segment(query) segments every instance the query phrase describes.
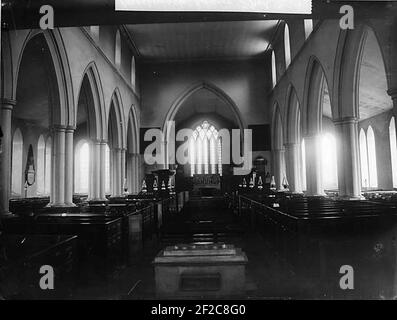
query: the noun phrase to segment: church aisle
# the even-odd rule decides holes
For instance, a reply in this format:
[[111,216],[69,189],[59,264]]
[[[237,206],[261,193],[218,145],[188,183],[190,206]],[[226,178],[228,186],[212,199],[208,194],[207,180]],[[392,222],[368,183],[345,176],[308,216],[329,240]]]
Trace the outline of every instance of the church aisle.
[[[219,238],[225,243],[232,244],[241,249],[247,254],[248,260],[246,271],[246,296],[240,298],[253,299],[285,299],[310,298],[315,292],[309,282],[299,279],[295,273],[282,261],[278,257],[274,251],[261,235],[249,229],[245,222],[234,216],[232,210],[225,207],[207,205],[205,209],[198,207],[192,201],[187,203],[183,211],[173,218],[164,226],[161,240],[155,237],[150,241],[146,242],[139,251],[131,252],[127,264],[110,274],[108,278],[94,284],[80,284],[71,298],[76,299],[156,299],[154,269],[152,263],[158,252],[166,246],[184,243],[189,240],[209,243]],[[302,283],[308,284],[302,287]]]

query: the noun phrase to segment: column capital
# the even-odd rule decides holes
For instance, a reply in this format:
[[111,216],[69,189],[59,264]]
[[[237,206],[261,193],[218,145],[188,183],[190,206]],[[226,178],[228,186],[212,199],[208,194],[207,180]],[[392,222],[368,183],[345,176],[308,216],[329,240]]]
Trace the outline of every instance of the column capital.
[[334,125],[340,125],[349,124],[353,124],[358,123],[358,118],[356,117],[343,117],[345,118],[341,118],[334,120],[333,121]]
[[67,133],[71,133],[75,131],[76,129],[76,127],[74,126],[66,126],[66,127],[65,129]]
[[300,145],[300,143],[298,142],[288,142],[284,144],[285,148],[287,148],[294,147]]
[[12,110],[13,108],[16,104],[17,103],[16,100],[6,98],[2,98],[1,101],[2,109],[8,110]]
[[66,131],[67,127],[68,126],[63,125],[59,125],[55,124],[57,125],[52,125],[52,130],[59,132],[63,132]]
[[93,138],[94,139],[90,139],[90,140],[92,143],[93,144],[99,145],[102,144],[102,140],[101,139],[97,139]]
[[394,100],[395,99],[397,99],[397,88],[390,88],[392,89],[388,89],[387,92],[390,97]]

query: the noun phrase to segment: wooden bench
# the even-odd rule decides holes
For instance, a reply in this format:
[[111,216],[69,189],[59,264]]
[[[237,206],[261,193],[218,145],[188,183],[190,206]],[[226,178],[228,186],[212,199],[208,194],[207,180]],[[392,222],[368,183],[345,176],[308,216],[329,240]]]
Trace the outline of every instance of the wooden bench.
[[[368,201],[350,201],[332,200],[325,198],[292,197],[284,195],[273,197],[248,197],[240,196],[240,213],[253,229],[260,231],[283,259],[306,278],[318,285],[320,291],[333,297],[346,298],[347,293],[357,298],[377,298],[381,295],[390,296],[393,290],[392,286],[396,267],[396,252],[394,243],[397,236],[397,212],[394,206],[379,204]],[[362,281],[355,291],[350,293],[342,292],[338,286],[339,268],[343,265],[351,265],[357,270],[359,277]]]
[[[77,236],[30,235],[4,235],[0,237],[0,246],[2,254],[0,258],[0,295],[6,299],[64,299],[69,297],[75,285],[76,258]],[[41,290],[39,282],[43,274],[40,274],[40,268],[45,265],[50,265],[54,271],[54,290]]]

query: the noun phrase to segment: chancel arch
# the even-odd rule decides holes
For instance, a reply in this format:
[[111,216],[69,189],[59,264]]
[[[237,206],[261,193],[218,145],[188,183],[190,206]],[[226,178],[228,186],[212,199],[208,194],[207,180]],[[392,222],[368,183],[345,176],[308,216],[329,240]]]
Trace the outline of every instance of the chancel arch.
[[[184,126],[193,129],[192,125],[192,121],[197,120],[199,116],[204,120],[211,120],[212,117],[222,123],[221,127],[231,129],[231,128],[240,129],[241,136],[239,141],[243,146],[243,129],[247,128],[240,111],[232,99],[222,90],[213,84],[205,82],[201,82],[190,87],[174,102],[167,114],[162,128],[165,138],[165,163],[167,167],[173,160],[169,151],[175,146],[170,138],[170,133],[168,123],[175,121],[176,127],[188,120],[189,126]],[[210,118],[204,118],[205,115],[210,116]]]

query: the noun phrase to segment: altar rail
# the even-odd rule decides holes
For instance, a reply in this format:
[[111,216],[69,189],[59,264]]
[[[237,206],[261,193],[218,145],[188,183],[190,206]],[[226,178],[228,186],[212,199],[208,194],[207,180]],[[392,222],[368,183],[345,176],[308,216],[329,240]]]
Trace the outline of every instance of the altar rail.
[[[274,197],[261,196],[251,197],[239,196],[238,212],[252,229],[259,231],[279,255],[281,259],[295,271],[302,280],[302,284],[306,283],[315,284],[317,292],[314,297],[335,298],[367,298],[394,297],[396,289],[393,285],[396,275],[396,262],[397,214],[396,207],[383,204],[377,204],[366,201],[339,201],[322,198],[311,198],[300,196],[278,195]],[[344,291],[339,288],[340,267],[344,265],[351,265],[355,271],[355,290],[349,291]]]

